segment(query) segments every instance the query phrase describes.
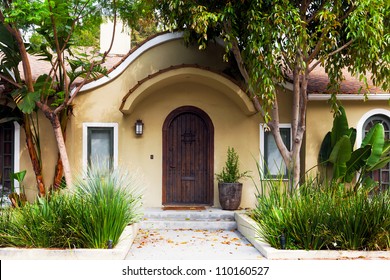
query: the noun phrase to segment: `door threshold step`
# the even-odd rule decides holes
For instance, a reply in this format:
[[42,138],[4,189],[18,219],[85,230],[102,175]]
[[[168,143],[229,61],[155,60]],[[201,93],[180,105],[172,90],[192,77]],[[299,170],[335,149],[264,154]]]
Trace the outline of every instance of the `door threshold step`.
[[193,211],[206,210],[206,207],[204,206],[166,206],[162,207],[162,210],[167,211],[167,210],[182,211]]

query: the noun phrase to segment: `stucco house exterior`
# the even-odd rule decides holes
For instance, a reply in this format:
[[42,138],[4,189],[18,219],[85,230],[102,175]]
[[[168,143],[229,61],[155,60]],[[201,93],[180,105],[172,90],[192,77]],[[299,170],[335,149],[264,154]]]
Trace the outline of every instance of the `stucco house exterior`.
[[[274,163],[281,160],[270,133],[264,130],[263,121],[242,87],[233,61],[223,62],[224,49],[223,42],[212,43],[206,50],[199,50],[197,46],[186,45],[181,32],[157,34],[133,49],[110,71],[109,75],[86,84],[75,100],[73,114],[67,129],[66,143],[72,169],[75,175],[95,161],[103,161],[126,170],[137,170],[144,183],[144,206],[149,207],[159,207],[165,205],[203,205],[219,207],[217,182],[214,175],[222,169],[225,162],[227,147],[234,147],[240,158],[241,170],[250,170],[255,182],[261,179],[257,173],[256,162],[264,159],[270,166],[271,177],[281,167]],[[333,119],[326,91],[327,81],[320,69],[313,74],[309,83],[310,96],[307,114],[306,136],[303,144],[302,167],[306,170],[316,165],[318,152],[322,139],[331,128]],[[388,138],[390,131],[390,116],[389,95],[374,87],[367,101],[363,101],[363,96],[358,94],[359,82],[348,76],[341,88],[340,99],[346,110],[350,125],[357,128],[358,144],[370,122],[378,120],[384,123]],[[25,186],[33,186],[34,180],[30,162],[24,143],[24,133],[16,124],[11,133],[13,138],[13,171],[28,169]],[[290,110],[292,85],[286,84],[278,93],[282,109],[280,119],[285,140],[290,142]],[[52,179],[57,155],[55,139],[49,135],[44,139],[43,154],[45,158],[44,175]],[[256,202],[256,186],[250,178],[242,181],[244,185],[241,207],[253,207]],[[6,160],[6,132],[1,127],[2,161]],[[389,167],[381,173],[382,184],[389,186]],[[134,128],[137,122],[143,124],[142,135],[137,135]],[[26,189],[27,195],[33,198],[36,190],[32,187]]]

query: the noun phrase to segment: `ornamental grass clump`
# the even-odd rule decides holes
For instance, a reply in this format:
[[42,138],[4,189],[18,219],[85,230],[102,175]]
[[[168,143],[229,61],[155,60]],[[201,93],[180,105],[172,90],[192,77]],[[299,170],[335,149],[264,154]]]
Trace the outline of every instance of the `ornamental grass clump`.
[[3,209],[0,219],[0,247],[10,246],[15,247],[40,248],[64,248],[79,245],[77,234],[72,226],[73,218],[70,214],[70,210],[73,206],[72,197],[66,193],[51,193],[50,197],[38,198],[36,202],[32,204],[28,203],[19,208],[9,208]]
[[312,180],[292,192],[282,184],[271,181],[266,182],[267,186],[262,189],[267,191],[259,195],[257,205],[252,214],[252,218],[259,224],[259,236],[273,247],[281,249],[281,235],[285,236],[285,249],[325,250],[327,249],[336,250],[390,250],[389,236],[390,232],[390,210],[389,203],[390,199],[389,192],[384,192],[373,195],[370,191],[362,187],[355,191],[347,189],[343,184],[329,185],[323,185],[316,180]]
[[137,222],[142,217],[141,208],[141,194],[137,182],[136,176],[117,170],[110,171],[99,168],[87,170],[86,179],[80,179],[75,185],[74,195],[77,202],[77,207],[74,206],[72,216],[76,217],[78,222],[76,226],[78,230],[79,237],[83,242],[84,246],[90,248],[106,248],[110,239],[114,246],[119,240],[121,234],[127,225]]
[[118,170],[90,169],[83,178],[78,180],[72,191],[66,190],[55,192],[46,197],[40,198],[34,203],[27,203],[24,207],[2,209],[0,213],[0,247],[57,248],[107,248],[110,241],[114,247],[118,242],[120,236],[127,225],[137,222],[141,216],[141,195],[137,175],[131,175]]

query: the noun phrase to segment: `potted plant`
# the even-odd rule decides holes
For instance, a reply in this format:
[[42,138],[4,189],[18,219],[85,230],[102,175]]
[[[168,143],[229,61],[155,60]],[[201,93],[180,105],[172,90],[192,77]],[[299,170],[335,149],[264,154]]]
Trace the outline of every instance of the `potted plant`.
[[225,165],[220,173],[216,174],[216,176],[218,183],[219,195],[219,199],[222,209],[227,210],[237,210],[241,202],[242,188],[242,183],[239,182],[240,179],[248,176],[248,171],[241,173],[239,169],[239,157],[234,148],[228,147],[227,154],[227,159]]

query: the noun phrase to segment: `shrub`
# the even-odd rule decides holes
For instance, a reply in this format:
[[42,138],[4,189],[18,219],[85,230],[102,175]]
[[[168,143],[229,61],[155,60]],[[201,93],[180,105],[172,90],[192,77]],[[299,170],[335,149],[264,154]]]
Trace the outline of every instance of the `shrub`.
[[136,222],[140,217],[141,196],[136,186],[136,177],[122,173],[118,170],[111,171],[91,170],[87,174],[85,180],[78,180],[75,189],[71,192],[63,190],[52,194],[48,197],[40,198],[34,204],[27,204],[23,207],[3,209],[0,214],[0,246],[28,247],[41,248],[107,248],[108,241],[112,240],[115,247],[126,225]]
[[373,196],[365,188],[359,188],[356,192],[348,190],[341,184],[334,186],[322,185],[315,179],[297,189],[291,192],[285,189],[278,187],[269,180],[267,189],[268,194],[259,195],[257,205],[252,214],[253,219],[259,224],[259,234],[267,243],[276,248],[281,248],[280,237],[283,233],[286,239],[286,249],[294,249],[319,250],[324,249],[379,250],[390,250],[389,240],[390,222],[389,192],[380,193]]
[[49,197],[43,198],[39,198],[35,204],[27,204],[20,208],[12,208],[4,209],[0,221],[1,226],[0,235],[0,246],[29,247],[41,248],[68,247],[72,244],[78,243],[75,238],[74,230],[70,226],[72,222],[72,218],[70,215],[70,209],[72,207],[72,198],[68,195],[64,193],[54,193]]
[[78,230],[80,239],[83,240],[84,247],[95,248],[106,248],[108,240],[112,240],[114,245],[118,242],[121,234],[126,226],[139,220],[141,216],[140,208],[141,204],[141,196],[139,191],[135,185],[136,178],[127,173],[122,173],[118,170],[110,171],[98,168],[88,170],[85,180],[78,180],[74,193],[77,206],[72,208],[73,211],[72,216],[76,218],[78,222],[76,226]]
[[221,172],[216,174],[216,177],[218,182],[229,183],[238,183],[241,178],[248,177],[248,171],[242,172],[241,174],[239,167],[239,157],[237,153],[233,147],[228,147],[227,154],[227,159],[223,168]]

